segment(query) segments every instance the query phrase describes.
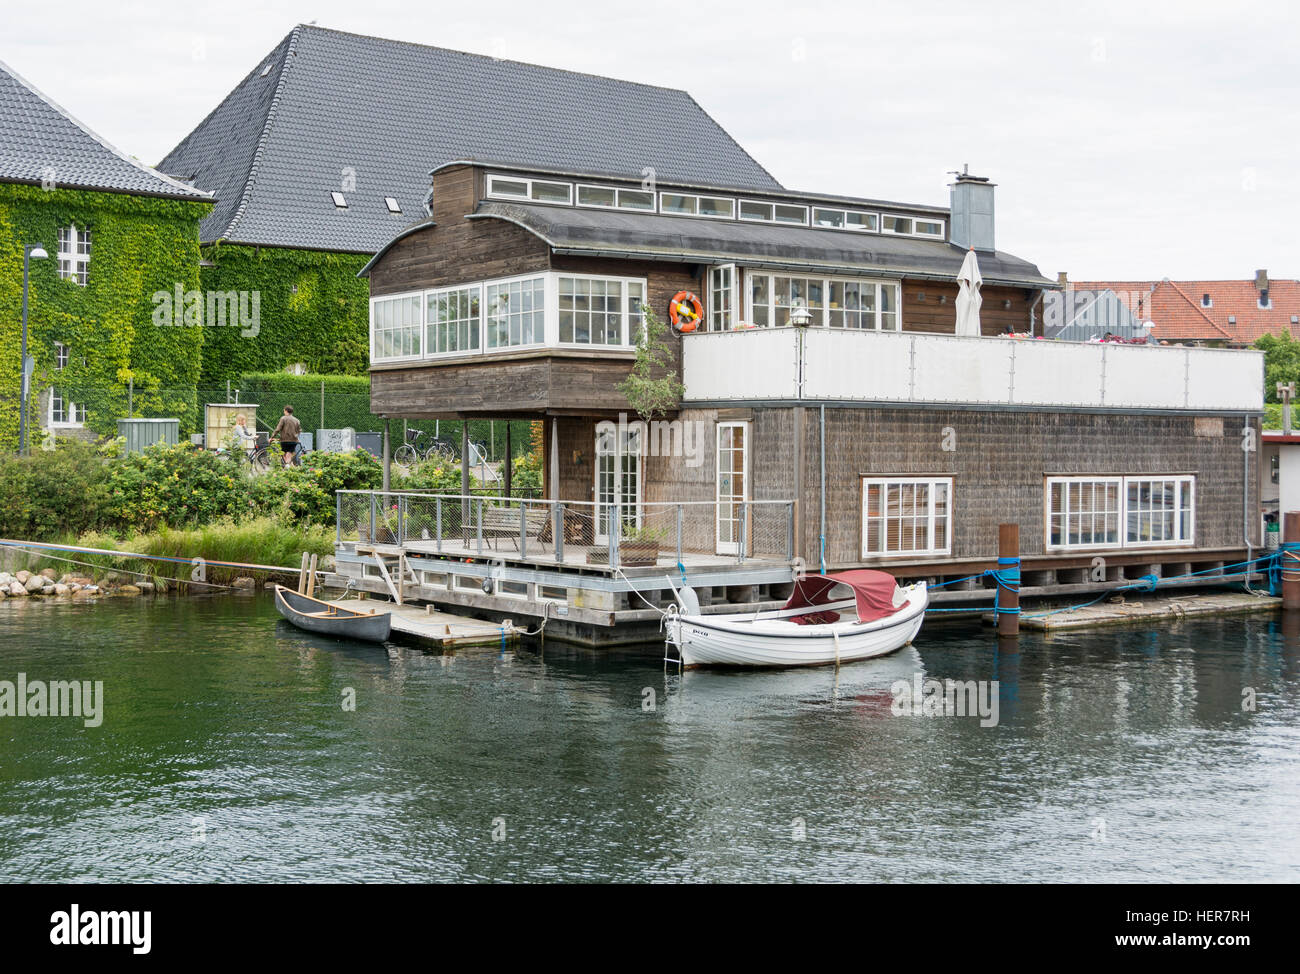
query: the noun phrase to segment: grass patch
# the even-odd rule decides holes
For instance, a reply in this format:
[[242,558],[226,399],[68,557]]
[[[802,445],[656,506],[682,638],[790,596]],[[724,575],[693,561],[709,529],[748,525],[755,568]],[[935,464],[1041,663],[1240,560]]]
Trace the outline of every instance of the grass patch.
[[[209,583],[224,584],[243,574],[261,581],[273,576],[266,572],[210,564],[216,562],[283,566],[296,571],[304,551],[323,557],[333,554],[334,530],[320,526],[287,526],[276,518],[264,517],[237,522],[226,520],[199,527],[175,529],[162,527],[154,531],[116,535],[105,532],[88,532],[76,538],[63,538],[57,543],[181,559],[178,563],[101,555],[69,553],[58,557],[74,558],[85,565],[74,565],[40,553],[18,558],[29,572],[49,567],[61,573],[90,574],[98,578],[109,572],[140,572],[164,588],[187,588],[195,570],[192,558],[205,559],[204,578]],[[192,586],[197,590],[206,590],[208,586]]]

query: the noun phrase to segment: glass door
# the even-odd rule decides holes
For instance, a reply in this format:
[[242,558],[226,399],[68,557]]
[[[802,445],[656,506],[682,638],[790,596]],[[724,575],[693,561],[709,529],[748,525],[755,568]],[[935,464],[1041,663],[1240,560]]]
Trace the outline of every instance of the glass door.
[[742,535],[742,505],[748,498],[748,422],[729,422],[717,424],[717,466],[716,553],[721,554],[739,554]]
[[612,505],[619,504],[621,521],[625,527],[635,528],[640,526],[641,514],[641,448],[639,428],[618,427],[597,431],[595,475],[596,523],[596,544],[608,543]]

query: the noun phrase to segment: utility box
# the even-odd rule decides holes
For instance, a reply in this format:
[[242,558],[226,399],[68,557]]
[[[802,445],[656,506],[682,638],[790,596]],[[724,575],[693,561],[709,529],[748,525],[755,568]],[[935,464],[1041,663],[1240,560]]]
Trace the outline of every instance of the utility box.
[[158,443],[173,445],[179,443],[179,420],[174,418],[165,418],[147,419],[134,418],[117,420],[118,435],[125,438],[125,449],[130,453],[138,453],[148,446]]
[[314,447],[314,438],[313,433],[303,430],[299,436],[298,441],[301,445],[304,452],[312,452]]
[[315,447],[321,451],[334,453],[351,452],[356,449],[356,436],[354,428],[342,428],[330,429],[322,428],[317,431],[319,442]]
[[355,436],[356,448],[365,450],[378,459],[382,457],[383,435],[381,431],[367,431],[365,432],[357,432]]

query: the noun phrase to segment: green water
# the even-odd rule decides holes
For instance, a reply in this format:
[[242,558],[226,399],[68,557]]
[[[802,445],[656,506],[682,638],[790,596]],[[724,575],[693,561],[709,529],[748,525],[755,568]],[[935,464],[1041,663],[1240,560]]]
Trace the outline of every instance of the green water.
[[[293,630],[262,596],[74,604],[0,602],[0,680],[103,680],[104,720],[96,729],[75,718],[0,717],[0,878],[9,881],[855,880],[1248,881],[1300,879],[1300,626],[1271,616],[1186,623],[1174,629],[1021,637],[1019,653],[1001,652],[986,630],[927,627],[913,650],[844,668],[774,673],[665,673],[657,649],[612,655],[563,648],[473,651],[447,658],[408,647],[332,643]],[[919,671],[929,677],[1000,681],[999,724],[981,728],[979,718],[894,716],[890,685]],[[1245,687],[1255,690],[1256,711],[1241,710]],[[342,708],[347,687],[356,692],[355,711]]]

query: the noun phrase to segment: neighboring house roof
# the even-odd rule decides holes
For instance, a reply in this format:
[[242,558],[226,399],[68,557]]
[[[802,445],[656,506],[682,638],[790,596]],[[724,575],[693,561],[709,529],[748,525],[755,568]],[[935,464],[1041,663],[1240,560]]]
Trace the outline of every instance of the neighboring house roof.
[[[686,92],[305,25],[296,27],[160,165],[163,170],[216,192],[220,203],[201,227],[201,239],[373,254],[422,211],[433,168],[462,157],[507,158],[534,165],[639,178],[649,168],[662,181],[733,184],[753,189],[780,189],[778,182],[736,143]],[[347,209],[335,207],[330,192],[343,191]],[[403,213],[390,213],[384,197],[395,197]]]
[[145,166],[108,143],[0,61],[0,181],[206,201],[212,196]]
[[[954,282],[966,252],[941,240],[927,240],[877,234],[859,234],[807,227],[797,227],[609,210],[488,201],[480,202],[470,219],[500,219],[526,228],[560,253],[696,262],[716,264],[732,260],[753,264],[829,273],[870,272]],[[1010,284],[1023,287],[1053,287],[1056,283],[1043,278],[1035,265],[1005,253],[979,254],[981,274],[986,284]],[[432,224],[427,222],[407,231]]]
[[[1262,335],[1288,332],[1300,338],[1300,324],[1292,324],[1292,316],[1300,317],[1300,280],[1269,280],[1269,308],[1259,308],[1259,291],[1253,279],[1184,281],[1070,282],[1075,290],[1113,289],[1132,308],[1138,297],[1142,300],[1141,317],[1153,321],[1155,337],[1162,340],[1211,340],[1249,346]],[[1204,304],[1204,295],[1210,296],[1209,307]]]

